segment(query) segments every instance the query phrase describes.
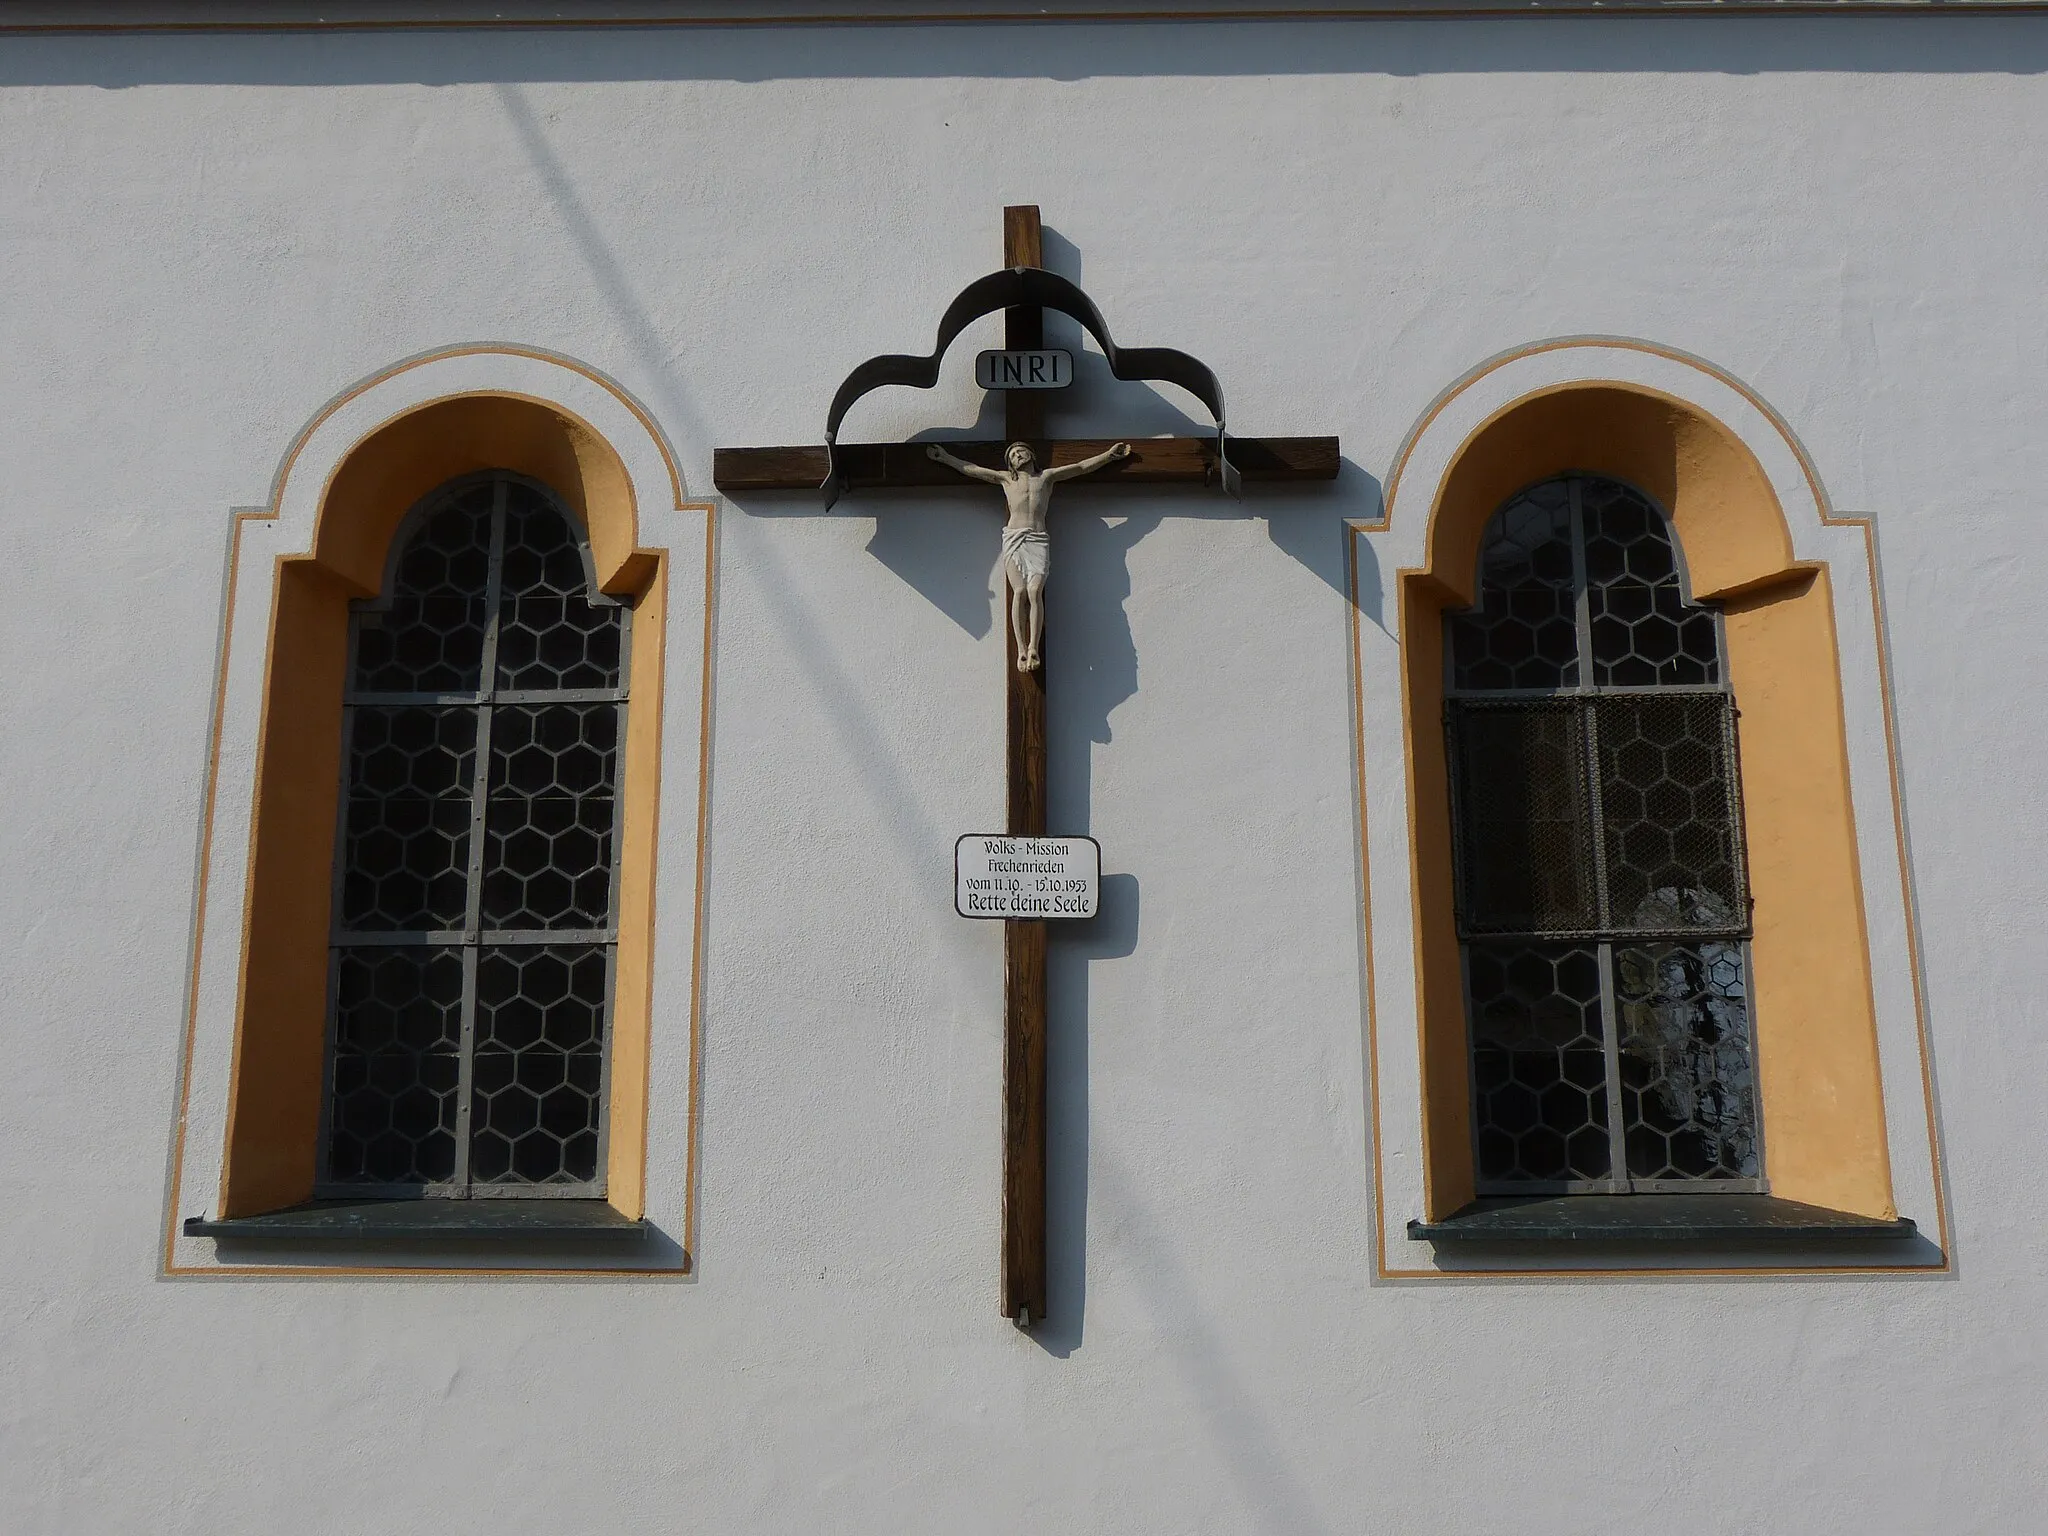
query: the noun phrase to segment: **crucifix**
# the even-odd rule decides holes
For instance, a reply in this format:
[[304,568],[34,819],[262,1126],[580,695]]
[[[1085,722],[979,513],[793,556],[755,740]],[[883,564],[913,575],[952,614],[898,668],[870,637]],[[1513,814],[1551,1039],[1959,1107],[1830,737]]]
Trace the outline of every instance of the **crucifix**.
[[1042,471],[1037,468],[1034,452],[1028,443],[1014,440],[1005,451],[1006,468],[998,472],[964,461],[937,444],[927,446],[927,456],[968,477],[1003,489],[1009,517],[1002,534],[1003,563],[1010,594],[1009,606],[1012,644],[1018,670],[1038,669],[1043,632],[1043,588],[1050,571],[1050,543],[1047,523],[1051,485],[1088,474],[1130,455],[1129,444],[1120,442],[1103,452],[1077,462]]
[[[1004,269],[970,284],[947,309],[932,354],[879,356],[853,370],[834,397],[823,447],[721,448],[714,455],[714,484],[727,495],[820,488],[829,508],[842,490],[943,486],[964,475],[1002,488],[1009,511],[1003,562],[1010,599],[1005,648],[1008,835],[1041,839],[1047,834],[1047,704],[1042,591],[1049,570],[1051,485],[1086,474],[1088,485],[1219,485],[1234,492],[1239,481],[1326,481],[1336,478],[1339,463],[1336,437],[1225,438],[1221,390],[1210,370],[1183,352],[1115,347],[1098,310],[1078,288],[1044,269],[1039,208],[1013,205],[1004,209]],[[1012,918],[1004,921],[1004,1093],[1001,1314],[1027,1330],[1047,1317],[1046,1208],[1047,922]],[[1004,390],[1004,441],[839,445],[836,432],[848,409],[864,392],[885,384],[931,388],[948,344],[969,323],[1000,308],[1005,313],[1005,350],[982,384]],[[1114,378],[1164,380],[1187,390],[1208,407],[1218,426],[1215,437],[1146,438],[1124,442],[1046,439],[1042,392],[1072,377],[1071,360],[1045,350],[1045,310],[1067,314],[1096,338]]]

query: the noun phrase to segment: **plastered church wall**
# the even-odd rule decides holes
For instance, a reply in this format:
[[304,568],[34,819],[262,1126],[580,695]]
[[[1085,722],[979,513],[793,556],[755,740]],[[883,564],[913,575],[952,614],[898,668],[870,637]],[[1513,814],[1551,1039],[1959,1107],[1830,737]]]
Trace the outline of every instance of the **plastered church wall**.
[[[0,37],[0,536],[6,559],[0,992],[6,1074],[0,1522],[18,1531],[1213,1531],[2030,1530],[2043,1496],[2041,1083],[2048,1074],[2035,934],[2047,867],[2037,587],[2048,572],[2044,247],[2048,242],[2048,27],[2029,17],[169,35]],[[944,299],[998,262],[1001,205],[1036,201],[1050,252],[1132,343],[1184,347],[1218,370],[1238,432],[1340,434],[1347,470],[1334,489],[1221,497],[1074,494],[1054,513],[1052,822],[1104,845],[1105,917],[1053,945],[1053,1321],[1028,1338],[996,1318],[999,933],[951,912],[950,845],[1001,816],[1000,640],[991,498],[756,498],[717,505],[705,887],[662,874],[653,1114],[673,1141],[691,1090],[674,1065],[700,1007],[692,1272],[672,1279],[287,1279],[163,1274],[165,1223],[212,1209],[203,1180],[167,1195],[188,1004],[197,862],[232,510],[264,504],[293,437],[354,383],[434,348],[500,343],[575,358],[644,404],[694,500],[710,500],[713,447],[815,441],[833,384],[864,356],[925,347]],[[1407,1209],[1373,1209],[1359,829],[1405,816],[1399,775],[1357,776],[1346,520],[1374,520],[1394,455],[1440,392],[1503,350],[1584,334],[1645,339],[1725,368],[1791,423],[1836,508],[1875,520],[1939,1138],[1919,1120],[1918,1191],[1946,1169],[1950,1265],[1934,1276],[1386,1281]],[[934,394],[876,396],[846,434],[876,440],[975,421],[968,341]],[[1181,430],[1173,402],[1091,383],[1054,413],[1070,435]],[[1356,555],[1361,664],[1389,668],[1400,523]],[[693,837],[697,765],[668,763],[663,827]],[[1888,804],[1858,800],[1860,835],[1896,861]],[[1874,698],[1869,628],[1845,649],[1846,687]],[[1914,1124],[1921,1084],[1887,1078],[1893,1126]],[[671,668],[672,711],[694,721],[696,673]],[[650,1206],[682,1201],[677,1164],[651,1171]],[[1380,986],[1381,1028],[1413,1028],[1397,985]]]

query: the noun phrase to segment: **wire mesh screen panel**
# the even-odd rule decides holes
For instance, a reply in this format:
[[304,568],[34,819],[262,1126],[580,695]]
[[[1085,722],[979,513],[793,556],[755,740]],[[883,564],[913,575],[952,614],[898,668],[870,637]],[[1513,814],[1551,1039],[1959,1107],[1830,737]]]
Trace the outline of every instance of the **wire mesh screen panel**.
[[1591,703],[1596,723],[1609,928],[1617,932],[1716,932],[1736,934],[1746,930],[1748,908],[1735,766],[1733,700],[1720,693],[1611,694]]
[[559,501],[536,483],[503,472],[459,480],[428,497],[402,527],[386,593],[354,606],[335,893],[329,1062],[320,1186],[329,1193],[602,1194],[607,1043],[616,932],[618,778],[626,699],[627,609],[594,589],[586,543]]
[[1686,601],[1680,558],[1663,511],[1635,488],[1596,476],[1563,476],[1516,494],[1497,513],[1482,542],[1477,602],[1448,620],[1448,729],[1459,931],[1465,950],[1477,1168],[1481,1192],[1763,1187],[1748,978],[1749,917],[1734,702],[1726,690],[1719,614]]
[[1532,703],[1456,702],[1451,707],[1450,728],[1462,892],[1461,917],[1468,932],[1568,933],[1595,930],[1600,918],[1590,835],[1591,817],[1583,712],[1576,702],[1547,700]]

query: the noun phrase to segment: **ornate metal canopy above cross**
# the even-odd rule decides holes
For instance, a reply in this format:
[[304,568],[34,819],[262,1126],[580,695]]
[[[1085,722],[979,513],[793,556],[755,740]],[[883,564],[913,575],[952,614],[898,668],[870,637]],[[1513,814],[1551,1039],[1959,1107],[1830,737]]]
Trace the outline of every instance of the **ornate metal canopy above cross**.
[[[1196,485],[1237,491],[1240,481],[1328,481],[1339,473],[1336,437],[1228,438],[1221,388],[1210,369],[1186,353],[1164,348],[1118,348],[1097,308],[1078,287],[1043,268],[1039,209],[1023,205],[1004,210],[1004,269],[971,283],[945,310],[931,354],[877,356],[852,371],[833,399],[822,446],[717,449],[713,482],[723,493],[822,490],[827,508],[847,489],[893,489],[957,484],[961,475],[999,487],[1005,494],[1004,564],[1009,592],[1005,675],[1007,694],[1007,833],[1014,837],[1043,838],[1047,831],[1047,744],[1042,592],[1050,567],[1049,509],[1052,484],[1086,476],[1083,485]],[[1005,920],[1004,1008],[1005,1032],[1002,1313],[1026,1330],[1047,1316],[1046,1211],[1046,921]],[[1005,393],[1005,441],[841,445],[836,436],[847,411],[863,394],[887,384],[932,388],[949,345],[968,325],[1000,308],[1005,314],[1005,351],[984,356],[977,381]],[[1172,383],[1199,399],[1216,423],[1215,436],[1055,441],[1044,436],[1043,392],[1073,378],[1071,358],[1045,349],[1044,313],[1048,308],[1076,320],[1096,341],[1114,378]]]

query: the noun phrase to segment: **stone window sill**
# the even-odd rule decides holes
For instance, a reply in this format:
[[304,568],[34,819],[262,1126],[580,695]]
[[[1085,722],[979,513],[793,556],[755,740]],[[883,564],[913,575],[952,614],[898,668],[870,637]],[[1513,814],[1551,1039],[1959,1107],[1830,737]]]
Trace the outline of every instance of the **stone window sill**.
[[1487,1197],[1478,1199],[1437,1222],[1409,1221],[1406,1233],[1411,1240],[1443,1244],[1476,1243],[1684,1242],[1803,1243],[1916,1239],[1919,1231],[1912,1220],[1871,1218],[1759,1194],[1729,1193]]
[[431,1244],[456,1243],[619,1245],[643,1242],[654,1231],[644,1219],[628,1218],[600,1199],[426,1199],[362,1200],[320,1199],[266,1214],[219,1219],[189,1218],[182,1224],[183,1235],[242,1243],[325,1245],[366,1242]]

